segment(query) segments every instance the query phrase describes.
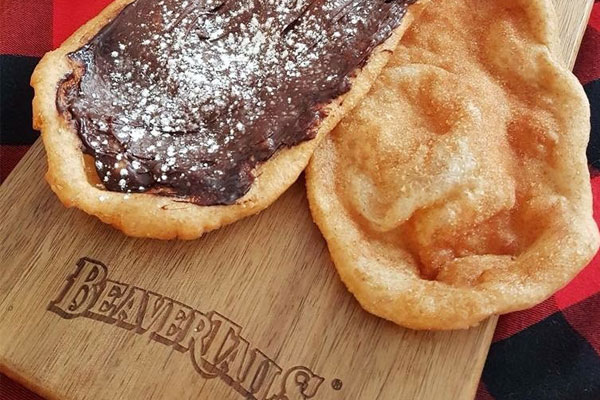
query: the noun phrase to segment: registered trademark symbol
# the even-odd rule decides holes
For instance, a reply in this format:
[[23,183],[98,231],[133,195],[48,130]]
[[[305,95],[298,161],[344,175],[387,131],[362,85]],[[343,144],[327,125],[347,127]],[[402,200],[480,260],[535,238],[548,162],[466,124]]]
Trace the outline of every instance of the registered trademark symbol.
[[337,391],[341,390],[342,386],[343,386],[343,382],[339,379],[335,378],[337,379],[333,379],[331,383],[332,388]]

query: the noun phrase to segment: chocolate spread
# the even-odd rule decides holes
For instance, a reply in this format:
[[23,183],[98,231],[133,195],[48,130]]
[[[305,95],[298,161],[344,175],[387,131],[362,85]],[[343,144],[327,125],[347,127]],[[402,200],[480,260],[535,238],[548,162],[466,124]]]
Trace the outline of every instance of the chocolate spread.
[[359,68],[363,66],[373,49],[387,39],[400,22],[411,0],[136,0],[127,6],[86,45],[69,55],[75,71],[61,82],[57,99],[58,108],[76,127],[86,152],[94,157],[98,175],[108,191],[145,192],[177,197],[201,205],[233,204],[248,191],[254,179],[253,172],[256,166],[272,157],[277,150],[314,138],[318,124],[325,115],[323,106],[350,89],[351,79]]

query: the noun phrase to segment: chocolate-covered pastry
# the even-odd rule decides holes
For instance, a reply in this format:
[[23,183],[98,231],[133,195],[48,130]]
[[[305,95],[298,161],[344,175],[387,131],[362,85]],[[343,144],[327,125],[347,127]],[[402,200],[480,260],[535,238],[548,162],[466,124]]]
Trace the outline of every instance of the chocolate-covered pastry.
[[138,0],[128,6],[90,42],[69,56],[81,68],[63,82],[58,93],[58,106],[73,120],[87,152],[95,157],[97,171],[108,190],[130,192],[152,191],[164,195],[186,196],[187,200],[201,205],[232,204],[249,190],[254,178],[252,172],[256,165],[269,159],[277,150],[314,138],[319,122],[326,114],[322,107],[351,88],[351,76],[365,62],[373,48],[388,38],[401,21],[409,1],[293,1],[282,7],[279,1],[210,1]]
[[[99,217],[136,236],[166,237],[196,237],[208,230],[265,208],[297,178],[321,136],[331,130],[368,90],[404,31],[421,7],[412,0],[270,0],[236,1],[122,0],[116,2],[41,62],[32,81],[36,90],[35,119],[42,131],[49,158],[49,181],[61,199]],[[207,210],[201,206],[226,206]]]

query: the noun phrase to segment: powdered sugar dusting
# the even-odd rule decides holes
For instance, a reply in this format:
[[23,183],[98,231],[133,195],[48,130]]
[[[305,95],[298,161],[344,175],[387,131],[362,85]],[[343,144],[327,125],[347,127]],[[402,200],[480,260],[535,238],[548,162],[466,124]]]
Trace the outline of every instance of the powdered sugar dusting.
[[79,123],[80,133],[88,150],[96,157],[96,168],[108,189],[122,191],[151,190],[159,194],[192,196],[199,204],[230,204],[243,195],[251,185],[253,167],[271,157],[280,147],[295,145],[314,136],[313,126],[323,117],[319,107],[349,89],[349,77],[365,60],[374,46],[383,41],[399,23],[409,1],[359,0],[248,0],[137,0],[124,10],[102,35],[74,54],[73,58],[87,65],[79,90],[67,99],[69,111]]

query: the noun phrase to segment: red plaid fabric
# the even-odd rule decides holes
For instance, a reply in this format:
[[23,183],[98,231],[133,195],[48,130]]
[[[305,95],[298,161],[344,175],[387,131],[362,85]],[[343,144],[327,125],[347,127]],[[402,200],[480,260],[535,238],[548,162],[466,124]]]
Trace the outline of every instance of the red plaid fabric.
[[[483,373],[476,400],[600,400],[600,256],[596,256],[589,266],[565,288],[543,303],[532,309],[503,316],[500,320]],[[99,12],[111,0],[0,0],[0,183],[4,180],[39,134],[31,129],[31,100],[33,93],[29,86],[29,78],[40,57],[47,51],[57,46],[84,22]],[[592,132],[587,154],[592,174],[595,219],[600,222],[600,0],[597,0],[582,46],[575,72],[582,83],[590,99],[592,110]],[[42,399],[0,374],[0,400]]]

